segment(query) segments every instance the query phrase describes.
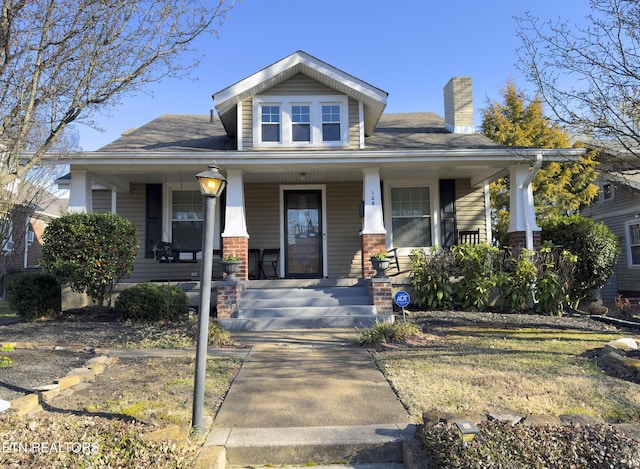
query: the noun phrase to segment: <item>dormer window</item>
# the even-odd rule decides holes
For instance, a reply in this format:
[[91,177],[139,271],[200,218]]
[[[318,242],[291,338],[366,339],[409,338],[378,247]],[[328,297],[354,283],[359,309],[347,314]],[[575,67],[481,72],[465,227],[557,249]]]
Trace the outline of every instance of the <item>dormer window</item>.
[[280,105],[263,105],[261,108],[261,124],[262,142],[280,142]]
[[295,142],[311,142],[311,124],[310,105],[293,105],[291,108],[292,132],[292,140]]
[[290,97],[265,95],[255,98],[253,111],[254,119],[254,147],[265,147],[346,146],[348,142],[348,102],[346,96],[294,96]]
[[327,142],[332,141],[340,141],[341,130],[340,129],[342,120],[341,119],[341,106],[334,104],[326,104],[322,106],[322,127],[323,141]]

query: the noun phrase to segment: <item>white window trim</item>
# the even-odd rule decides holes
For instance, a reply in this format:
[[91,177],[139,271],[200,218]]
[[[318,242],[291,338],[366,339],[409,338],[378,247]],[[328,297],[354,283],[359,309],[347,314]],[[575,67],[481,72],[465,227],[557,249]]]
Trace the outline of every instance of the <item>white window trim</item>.
[[[612,182],[606,181],[602,181],[598,186],[599,189],[598,194],[598,201],[602,203],[603,202],[609,202],[615,200],[616,196],[616,185]],[[604,186],[606,185],[610,185],[611,187],[611,195],[609,198],[605,198],[604,195]]]
[[[256,96],[253,100],[253,146],[260,148],[305,147],[343,147],[348,145],[349,131],[348,100],[347,96],[334,95],[286,96],[270,95]],[[292,141],[291,105],[309,105],[311,113],[311,142]],[[280,132],[280,142],[262,142],[261,105],[275,105],[280,106],[281,113]],[[322,105],[339,105],[341,118],[341,141],[322,141]]]
[[[199,184],[196,182],[183,183],[179,182],[163,184],[163,204],[162,212],[163,216],[162,225],[162,240],[166,242],[172,242],[172,195],[173,191],[195,191],[200,192]],[[221,249],[220,240],[221,212],[219,203],[217,203],[215,208],[214,235],[214,249]],[[201,252],[198,252],[196,259],[201,260]]]
[[[391,248],[395,247],[393,240],[392,219],[391,188],[416,187],[425,187],[429,188],[430,202],[431,226],[431,234],[432,246],[441,245],[440,234],[439,205],[439,185],[438,180],[432,179],[411,179],[407,180],[384,180],[384,200],[383,205],[384,213],[385,227],[387,234],[387,246]],[[427,247],[425,246],[416,246],[398,248],[398,254],[404,256],[408,256],[413,249],[419,249]]]
[[[197,182],[195,183],[168,183],[164,185],[163,202],[163,239],[168,242],[173,242],[172,237],[172,205],[173,201],[172,195],[174,191],[200,191]],[[196,259],[201,260],[201,251],[196,254]]]
[[630,225],[640,225],[640,219],[633,219],[625,222],[625,246],[627,257],[627,264],[629,269],[640,269],[640,264],[633,264],[632,261],[630,237]]

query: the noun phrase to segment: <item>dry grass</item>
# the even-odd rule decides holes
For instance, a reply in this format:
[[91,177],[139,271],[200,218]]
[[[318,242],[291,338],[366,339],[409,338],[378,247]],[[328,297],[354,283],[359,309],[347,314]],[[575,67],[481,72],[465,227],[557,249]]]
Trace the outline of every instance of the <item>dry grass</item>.
[[405,350],[376,352],[376,360],[414,419],[419,422],[423,412],[429,410],[460,413],[481,414],[491,411],[527,414],[559,415],[570,413],[582,413],[602,418],[608,422],[640,422],[640,384],[633,383],[604,374],[593,360],[584,354],[589,350],[599,348],[611,340],[628,335],[616,333],[543,329],[502,329],[488,326],[450,327],[444,334],[431,336],[424,346]]

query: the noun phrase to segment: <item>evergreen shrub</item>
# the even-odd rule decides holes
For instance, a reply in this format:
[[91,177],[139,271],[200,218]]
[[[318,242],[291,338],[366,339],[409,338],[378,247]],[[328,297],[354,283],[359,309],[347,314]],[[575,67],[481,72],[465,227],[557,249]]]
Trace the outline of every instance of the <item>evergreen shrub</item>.
[[6,288],[6,298],[12,308],[27,321],[30,321],[44,317],[50,317],[60,313],[61,309],[61,287],[57,280],[52,276],[48,274],[38,273],[17,273],[7,277]]
[[159,285],[152,283],[143,283],[134,286],[123,291],[118,297],[115,302],[114,309],[126,319],[146,321],[174,320],[180,316],[188,313],[188,298],[185,292],[176,286]]

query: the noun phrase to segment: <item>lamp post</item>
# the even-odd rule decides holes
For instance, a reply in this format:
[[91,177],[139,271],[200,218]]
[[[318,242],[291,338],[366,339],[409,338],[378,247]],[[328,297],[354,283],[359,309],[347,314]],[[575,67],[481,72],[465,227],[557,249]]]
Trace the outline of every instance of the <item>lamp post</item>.
[[211,283],[213,252],[213,231],[216,200],[222,193],[226,184],[226,178],[219,172],[216,164],[212,163],[207,170],[195,175],[199,181],[201,193],[205,200],[205,208],[202,244],[202,264],[200,290],[200,299],[198,323],[198,331],[192,417],[192,426],[195,432],[202,433],[202,427],[208,341],[209,318],[211,297]]

